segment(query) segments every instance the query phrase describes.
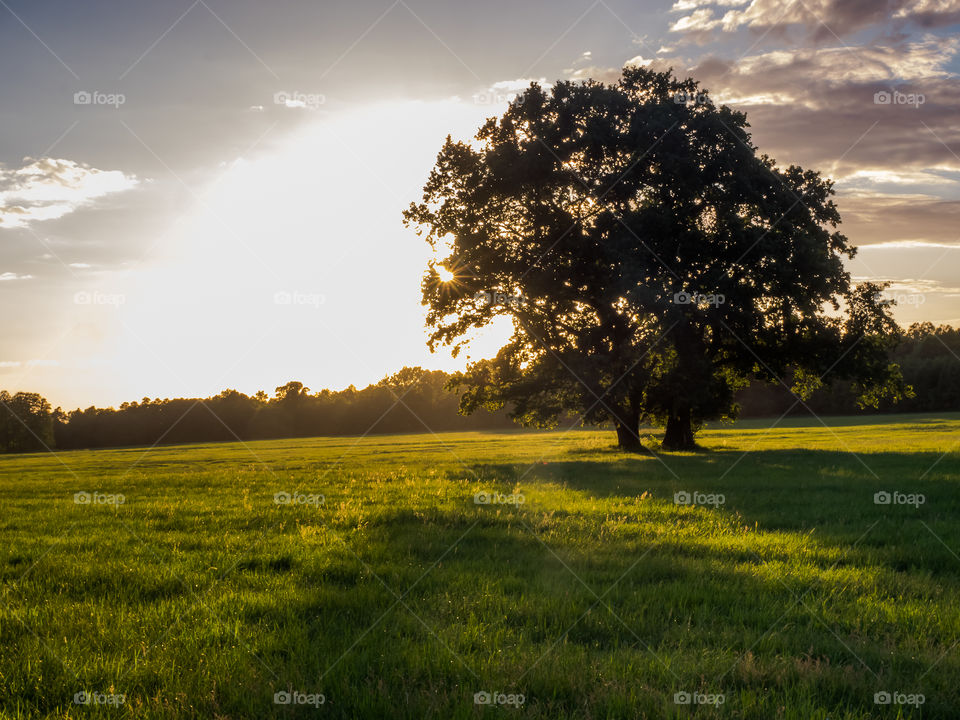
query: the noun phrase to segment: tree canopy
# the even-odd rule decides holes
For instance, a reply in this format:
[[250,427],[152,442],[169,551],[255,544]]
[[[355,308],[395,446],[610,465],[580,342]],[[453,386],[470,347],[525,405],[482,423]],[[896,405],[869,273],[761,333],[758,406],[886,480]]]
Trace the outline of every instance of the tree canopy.
[[498,117],[487,120],[472,143],[445,141],[421,196],[403,215],[406,223],[419,229],[439,257],[428,266],[421,285],[432,347],[448,343],[458,352],[472,329],[485,327],[502,315],[512,319],[513,334],[494,359],[475,362],[455,378],[464,412],[510,405],[522,423],[549,426],[572,410],[585,422],[614,424],[621,448],[639,448],[638,425],[644,419],[665,425],[664,448],[693,449],[694,432],[705,419],[736,415],[735,392],[753,378],[788,384],[802,398],[823,383],[843,378],[855,386],[861,402],[871,404],[906,392],[897,368],[887,360],[898,331],[875,283],[853,284],[844,264],[856,251],[837,229],[840,220],[831,180],[796,166],[782,168],[753,146],[745,114],[714,104],[694,80],[628,66],[617,83],[559,82],[547,91],[534,82]]

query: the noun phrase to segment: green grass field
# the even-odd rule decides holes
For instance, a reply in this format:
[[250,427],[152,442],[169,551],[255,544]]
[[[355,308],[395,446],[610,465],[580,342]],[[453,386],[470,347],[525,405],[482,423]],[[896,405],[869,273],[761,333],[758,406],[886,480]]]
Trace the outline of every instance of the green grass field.
[[[279,718],[786,718],[790,719],[960,718],[960,416],[929,418],[895,416],[767,428],[760,422],[704,431],[704,453],[627,457],[612,450],[613,433],[485,433],[295,440],[0,457],[0,713],[2,717]],[[684,492],[711,504],[677,505],[674,494]],[[875,504],[880,491],[899,493],[892,504]],[[500,494],[489,505],[474,502],[479,492]],[[276,493],[293,493],[296,503],[276,503]],[[875,703],[875,693],[890,693],[890,704]],[[75,694],[86,691],[89,704],[75,703]]]

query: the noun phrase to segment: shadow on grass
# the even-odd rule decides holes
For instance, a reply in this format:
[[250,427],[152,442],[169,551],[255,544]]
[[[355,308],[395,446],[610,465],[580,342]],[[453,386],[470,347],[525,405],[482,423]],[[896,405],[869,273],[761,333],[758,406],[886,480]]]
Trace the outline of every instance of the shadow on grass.
[[[932,631],[960,625],[949,596],[960,588],[956,577],[933,579],[931,556],[899,579],[884,550],[897,551],[903,540],[887,531],[844,563],[822,537],[787,531],[780,545],[717,527],[739,515],[731,508],[695,512],[654,502],[638,511],[647,524],[620,534],[609,530],[610,516],[563,510],[561,501],[499,511],[484,507],[444,512],[444,522],[425,522],[421,514],[399,508],[372,521],[358,558],[342,558],[354,573],[301,569],[298,578],[309,590],[297,601],[257,618],[274,629],[259,647],[264,663],[284,665],[292,682],[302,685],[320,677],[332,702],[324,714],[347,718],[360,707],[379,714],[403,696],[402,717],[476,717],[471,694],[487,689],[525,694],[524,718],[574,718],[587,708],[596,717],[686,717],[672,701],[674,691],[726,692],[727,708],[698,708],[697,717],[767,718],[786,704],[802,717],[866,718],[911,717],[911,708],[876,707],[872,694],[890,687],[926,693],[923,717],[948,717],[960,695],[948,678],[960,668],[955,658],[942,658],[955,639]],[[638,466],[628,460],[599,475],[596,463],[554,463],[528,484],[559,482],[587,498],[601,486],[605,497],[619,495]],[[488,467],[487,478],[516,476],[515,466]],[[569,478],[590,469],[595,477],[578,488]],[[929,553],[935,544],[929,536],[919,554]],[[701,534],[675,532],[700,525]],[[831,521],[841,522],[843,507]],[[939,673],[927,673],[939,661]]]
[[[534,465],[483,465],[487,477],[516,478],[524,475],[524,486],[540,482],[555,483],[597,498],[618,496],[633,497],[647,492],[671,500],[677,491],[723,493],[725,497],[724,510],[738,512],[745,520],[769,528],[797,528],[830,525],[845,526],[883,518],[936,520],[955,518],[960,510],[960,458],[936,452],[887,452],[857,453],[817,450],[764,450],[747,452],[714,448],[709,453],[660,455],[651,458],[624,455],[602,462],[573,459]],[[924,495],[919,506],[875,503],[876,492]]]

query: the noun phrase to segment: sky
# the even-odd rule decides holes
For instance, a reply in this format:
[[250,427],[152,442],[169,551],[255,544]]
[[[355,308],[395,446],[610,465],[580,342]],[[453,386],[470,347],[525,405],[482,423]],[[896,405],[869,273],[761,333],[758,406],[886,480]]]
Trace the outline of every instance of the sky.
[[0,388],[38,392],[65,409],[160,397],[206,397],[228,387],[251,393],[298,379],[314,390],[366,385],[408,364],[454,371],[469,359],[492,355],[506,333],[502,326],[477,339],[467,357],[428,353],[418,284],[431,255],[424,241],[401,223],[401,212],[419,193],[447,133],[466,140],[530,81],[615,80],[624,64],[637,64],[696,78],[718,101],[747,112],[755,144],[781,164],[816,169],[835,180],[843,231],[860,250],[848,266],[854,278],[890,281],[898,322],[960,323],[960,0],[677,0],[457,1],[149,0],[0,0],[0,297]]

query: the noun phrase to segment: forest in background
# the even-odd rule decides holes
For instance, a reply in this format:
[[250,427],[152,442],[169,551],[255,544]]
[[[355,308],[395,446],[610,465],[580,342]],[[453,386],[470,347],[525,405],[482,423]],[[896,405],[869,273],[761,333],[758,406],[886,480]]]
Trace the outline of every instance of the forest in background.
[[[55,409],[38,393],[0,391],[0,452],[29,452],[50,449],[68,449],[320,436],[516,429],[507,410],[460,415],[458,395],[447,388],[451,374],[407,367],[367,388],[312,392],[295,380],[276,388],[272,397],[262,390],[252,396],[228,389],[211,398],[146,399],[122,404],[119,408]],[[782,415],[849,415],[883,412],[933,412],[960,411],[960,329],[920,322],[907,329],[889,360],[900,365],[905,381],[913,387],[915,396],[877,408],[859,409],[849,383],[837,382],[801,402],[785,387],[755,382],[739,392],[740,417],[778,417]],[[563,426],[573,425],[577,418],[572,416]]]

